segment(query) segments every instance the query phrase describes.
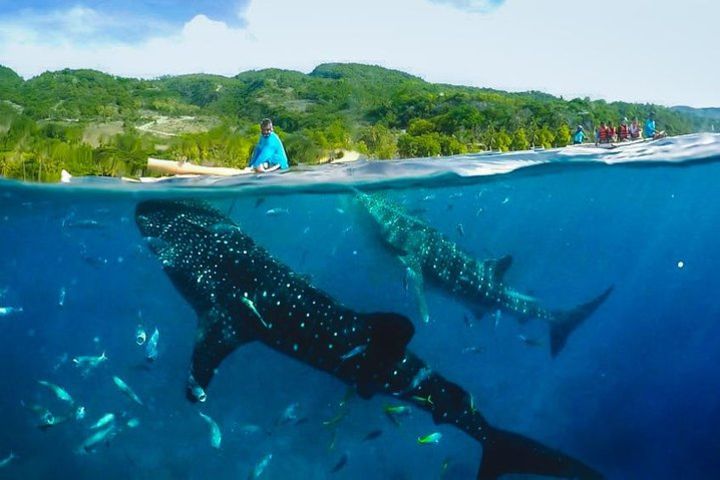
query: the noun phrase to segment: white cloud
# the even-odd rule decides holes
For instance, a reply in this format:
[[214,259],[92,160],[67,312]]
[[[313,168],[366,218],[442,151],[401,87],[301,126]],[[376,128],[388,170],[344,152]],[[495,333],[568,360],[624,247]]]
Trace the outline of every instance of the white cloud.
[[144,32],[153,31],[157,34],[167,34],[171,28],[169,23],[138,16],[116,16],[78,5],[62,10],[52,10],[40,12],[35,10],[22,10],[12,16],[5,16],[0,19],[0,39],[5,45],[33,43],[37,45],[74,44],[80,47],[87,44],[102,44],[117,42],[119,38],[128,41],[139,38]]
[[0,62],[26,77],[61,68],[94,68],[118,75],[152,77],[167,74],[202,72],[232,75],[244,70],[273,67],[294,69],[307,72],[322,62],[356,62],[376,64],[405,71],[432,81],[515,90],[541,90],[568,97],[578,96],[701,106],[720,106],[720,94],[715,85],[720,67],[707,59],[712,58],[714,19],[720,17],[720,6],[705,0],[687,0],[680,23],[670,7],[660,9],[654,0],[636,0],[623,5],[622,15],[596,15],[596,6],[571,0],[540,2],[533,0],[511,0],[491,14],[476,15],[425,0],[367,0],[349,4],[327,0],[277,0],[271,3],[255,0],[245,10],[246,25],[237,29],[199,14],[180,29],[136,43],[77,40],[71,33],[52,43],[31,26],[18,22],[0,27]]
[[440,4],[447,4],[456,8],[470,12],[481,13],[488,13],[498,8],[503,4],[505,0],[429,0],[429,1]]

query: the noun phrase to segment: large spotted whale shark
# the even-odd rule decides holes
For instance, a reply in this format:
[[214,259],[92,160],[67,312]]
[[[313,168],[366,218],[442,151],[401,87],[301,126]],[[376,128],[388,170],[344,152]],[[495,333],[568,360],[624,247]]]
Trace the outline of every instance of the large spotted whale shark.
[[136,211],[137,225],[174,285],[198,314],[199,319],[186,394],[191,401],[206,401],[208,386],[221,362],[237,348],[248,342],[258,341],[275,350],[328,373],[356,389],[360,396],[367,398],[379,393],[393,396],[430,412],[435,423],[452,424],[481,443],[483,452],[477,479],[494,479],[508,473],[526,473],[564,478],[595,479],[603,478],[597,471],[570,456],[518,434],[491,426],[476,408],[469,393],[434,371],[416,355],[406,348],[414,333],[413,325],[406,317],[392,313],[360,313],[342,305],[277,260],[245,234],[232,221],[210,205],[195,201],[149,200],[138,204]]
[[478,260],[464,251],[453,241],[420,219],[407,213],[402,206],[378,194],[371,195],[356,191],[356,198],[372,220],[384,244],[395,254],[407,269],[409,279],[415,293],[421,318],[427,323],[430,317],[426,303],[424,289],[425,281],[466,304],[479,316],[496,309],[507,311],[523,322],[532,318],[537,318],[549,323],[551,355],[555,356],[563,349],[569,335],[611,294],[612,286],[594,299],[571,310],[552,310],[545,307],[534,297],[521,293],[503,282],[503,278],[512,262],[512,257],[508,256],[497,259]]

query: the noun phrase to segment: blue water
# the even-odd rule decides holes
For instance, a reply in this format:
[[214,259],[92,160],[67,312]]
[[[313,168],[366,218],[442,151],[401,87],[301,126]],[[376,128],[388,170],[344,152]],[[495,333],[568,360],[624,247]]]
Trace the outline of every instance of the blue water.
[[[429,415],[417,410],[397,428],[381,410],[392,398],[349,399],[346,415],[333,430],[322,423],[337,415],[347,388],[337,380],[255,343],[240,348],[222,364],[201,407],[188,403],[184,391],[196,322],[195,314],[172,285],[139,234],[133,219],[134,206],[143,198],[208,198],[269,252],[343,303],[359,311],[394,311],[408,316],[417,325],[411,348],[444,375],[473,393],[476,407],[496,426],[525,434],[585,461],[612,479],[720,479],[720,327],[719,228],[720,136],[695,135],[611,151],[576,149],[338,165],[281,175],[235,179],[182,179],[148,185],[74,178],[70,185],[35,186],[0,181],[0,306],[23,309],[0,317],[0,461],[12,451],[18,457],[0,469],[0,478],[145,479],[245,479],[266,454],[273,455],[260,479],[344,479],[367,478],[407,479],[474,478],[481,455],[479,443],[447,425],[435,426]],[[614,284],[612,296],[574,333],[557,359],[549,358],[546,326],[537,320],[520,326],[509,314],[475,320],[461,303],[432,289],[426,294],[432,323],[421,325],[414,300],[403,286],[404,267],[381,245],[352,200],[350,186],[380,192],[415,213],[479,258],[514,255],[507,282],[555,307],[573,307]],[[61,415],[67,408],[38,379],[63,386],[88,415],[41,431],[35,404]],[[124,427],[117,436],[91,453],[77,454],[78,446],[93,433],[88,427],[109,411],[121,422],[137,417],[138,428]],[[134,339],[137,325],[160,332],[159,359],[150,364]],[[71,359],[104,352],[109,359],[85,375]],[[211,448],[209,427],[196,411],[211,415],[223,433],[221,449]],[[125,379],[146,405],[133,404],[112,382],[113,374]],[[444,433],[438,445],[417,445],[416,437],[437,431]],[[288,406],[296,403],[299,421],[278,421]],[[348,463],[334,474],[330,471],[344,455]],[[518,335],[539,341],[540,346],[528,346]],[[377,439],[363,440],[373,430],[383,431]]]

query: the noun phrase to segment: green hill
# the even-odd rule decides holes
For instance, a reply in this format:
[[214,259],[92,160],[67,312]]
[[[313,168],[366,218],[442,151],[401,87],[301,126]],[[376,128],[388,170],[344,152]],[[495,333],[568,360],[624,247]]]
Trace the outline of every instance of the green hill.
[[6,67],[0,65],[0,90],[1,94],[0,97],[8,100],[11,98],[5,98],[6,95],[13,98],[24,81],[19,75],[12,70]]
[[242,72],[234,77],[200,74],[161,77],[152,81],[118,77],[92,70],[49,71],[26,81],[6,67],[0,67],[0,173],[5,176],[54,181],[63,167],[77,173],[108,175],[141,175],[147,155],[189,159],[209,164],[244,167],[257,137],[259,119],[271,116],[293,163],[314,163],[340,149],[356,150],[373,158],[388,158],[444,155],[492,149],[501,151],[567,145],[572,127],[580,123],[590,130],[601,121],[617,121],[625,116],[643,118],[653,111],[661,128],[675,135],[700,129],[704,120],[695,114],[655,105],[573,99],[569,101],[540,92],[509,93],[490,89],[429,83],[411,74],[370,65],[329,63],[317,66],[311,73],[272,69]]
[[685,106],[674,106],[671,110],[685,115],[694,119],[694,123],[701,129],[705,131],[720,131],[720,108],[696,108]]

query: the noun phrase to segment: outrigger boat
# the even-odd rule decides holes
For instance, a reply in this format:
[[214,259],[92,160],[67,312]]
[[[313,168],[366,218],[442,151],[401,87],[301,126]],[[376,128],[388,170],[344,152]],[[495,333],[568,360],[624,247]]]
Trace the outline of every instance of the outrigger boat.
[[147,163],[147,167],[152,170],[173,175],[203,175],[226,176],[234,176],[254,173],[252,169],[248,167],[241,169],[225,167],[211,167],[194,164],[189,162],[166,160],[149,157]]
[[650,142],[667,137],[667,133],[663,132],[658,132],[654,138],[642,138],[631,140],[620,141],[604,143],[586,143],[567,145],[570,147],[587,148],[613,149]]
[[160,159],[149,157],[147,163],[148,169],[168,175],[160,177],[141,177],[137,179],[125,177],[123,177],[123,181],[146,183],[153,183],[160,182],[164,180],[180,178],[190,178],[200,176],[231,176],[246,175],[254,173],[252,169],[248,167],[241,169],[226,167],[212,167],[199,165],[185,161],[177,161]]
[[569,147],[580,148],[589,148],[612,149],[618,148],[645,143],[655,140],[656,139],[649,139],[643,138],[639,139],[619,142],[599,143],[586,143],[569,145]]
[[[189,178],[201,176],[227,176],[248,175],[254,173],[252,169],[248,167],[243,169],[239,169],[227,167],[211,167],[199,165],[189,162],[177,161],[160,159],[149,157],[147,163],[148,169],[161,173],[166,174],[166,176],[156,177],[141,177],[137,178],[125,177],[121,177],[122,181],[137,183],[152,183],[161,182],[165,180],[180,178]],[[73,178],[71,174],[64,169],[61,173],[61,183],[71,183]]]

